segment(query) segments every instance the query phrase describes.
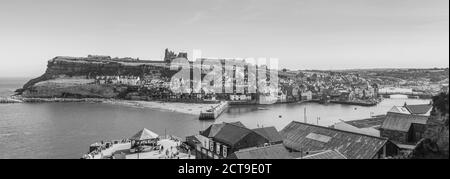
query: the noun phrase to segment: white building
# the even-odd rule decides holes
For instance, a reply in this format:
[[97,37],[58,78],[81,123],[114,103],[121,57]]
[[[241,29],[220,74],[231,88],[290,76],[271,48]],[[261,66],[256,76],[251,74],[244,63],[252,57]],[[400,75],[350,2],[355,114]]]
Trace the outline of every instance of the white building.
[[302,100],[312,100],[312,97],[313,95],[311,91],[305,91],[307,92],[302,92],[301,95]]

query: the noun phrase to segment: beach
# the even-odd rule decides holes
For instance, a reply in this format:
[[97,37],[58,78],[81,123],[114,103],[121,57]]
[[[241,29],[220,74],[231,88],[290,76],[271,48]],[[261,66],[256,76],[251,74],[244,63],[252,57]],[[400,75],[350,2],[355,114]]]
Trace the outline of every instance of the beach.
[[142,108],[155,109],[164,111],[181,113],[185,114],[196,115],[200,115],[201,112],[210,109],[218,104],[204,103],[191,103],[171,102],[149,101],[120,100],[112,99],[88,98],[81,99],[69,98],[25,98],[18,96],[14,96],[9,98],[2,98],[3,103],[23,103],[21,102],[28,103],[41,103],[64,102],[82,102],[101,103],[114,105],[118,105],[130,107]]
[[140,101],[118,100],[106,100],[102,103],[108,104],[119,105],[133,107],[144,108],[155,109],[165,111],[174,112],[193,115],[200,115],[201,112],[211,108],[217,104],[212,104],[190,103],[186,103],[168,102],[146,101]]

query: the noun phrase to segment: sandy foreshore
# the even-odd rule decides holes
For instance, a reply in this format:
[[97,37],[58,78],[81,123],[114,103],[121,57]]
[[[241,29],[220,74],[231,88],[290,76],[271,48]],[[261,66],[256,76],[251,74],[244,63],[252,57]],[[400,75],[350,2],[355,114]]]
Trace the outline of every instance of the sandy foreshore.
[[121,100],[111,99],[89,98],[78,99],[70,98],[26,98],[19,96],[14,96],[10,98],[7,98],[16,102],[31,103],[40,103],[63,102],[82,102],[99,103],[115,105],[120,105],[130,107],[144,108],[181,113],[193,115],[200,115],[201,112],[209,109],[218,104],[194,103],[168,102],[150,101],[143,101]]
[[201,111],[205,111],[208,109],[213,108],[211,107],[217,104],[210,104],[188,103],[184,103],[168,102],[146,101],[140,101],[118,100],[105,100],[103,103],[107,104],[120,105],[132,107],[155,109],[166,111],[181,113],[195,115],[200,115]]

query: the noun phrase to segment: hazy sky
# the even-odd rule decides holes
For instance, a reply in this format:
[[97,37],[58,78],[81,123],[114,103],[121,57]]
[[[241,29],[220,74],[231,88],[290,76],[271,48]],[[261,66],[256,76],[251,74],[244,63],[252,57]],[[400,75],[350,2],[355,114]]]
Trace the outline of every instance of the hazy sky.
[[93,54],[156,60],[162,59],[165,47],[192,54],[192,49],[201,49],[204,56],[217,57],[279,57],[281,66],[293,69],[326,69],[400,67],[449,67],[449,0],[443,0],[157,0],[38,0],[0,0],[0,76],[38,76],[45,71],[47,61],[55,56],[85,56]]

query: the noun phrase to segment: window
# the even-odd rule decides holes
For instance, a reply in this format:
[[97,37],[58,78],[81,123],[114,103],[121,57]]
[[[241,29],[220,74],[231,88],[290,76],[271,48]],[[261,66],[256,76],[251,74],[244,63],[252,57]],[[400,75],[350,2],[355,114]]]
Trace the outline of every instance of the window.
[[225,157],[226,159],[227,155],[227,146],[223,146],[223,157]]
[[220,148],[220,144],[218,143],[216,143],[216,152],[219,156],[221,151]]
[[205,139],[203,145],[204,143],[203,147],[205,148],[209,148],[209,140]]
[[214,142],[212,141],[210,141],[210,151],[214,151]]

